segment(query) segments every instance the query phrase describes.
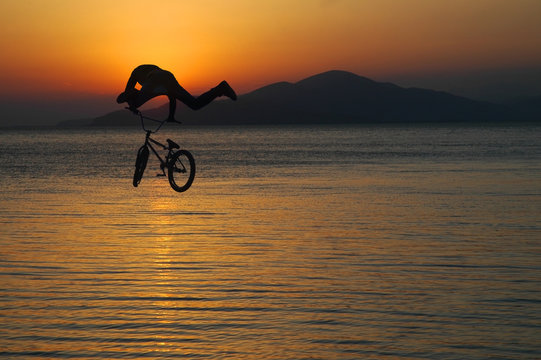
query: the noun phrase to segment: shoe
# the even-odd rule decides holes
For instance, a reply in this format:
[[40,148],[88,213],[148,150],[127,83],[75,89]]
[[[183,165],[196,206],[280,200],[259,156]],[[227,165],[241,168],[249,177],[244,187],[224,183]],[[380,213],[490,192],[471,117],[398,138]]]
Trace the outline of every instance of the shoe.
[[222,95],[226,96],[230,98],[235,101],[237,100],[237,96],[235,92],[226,81],[222,81],[219,85],[222,91]]

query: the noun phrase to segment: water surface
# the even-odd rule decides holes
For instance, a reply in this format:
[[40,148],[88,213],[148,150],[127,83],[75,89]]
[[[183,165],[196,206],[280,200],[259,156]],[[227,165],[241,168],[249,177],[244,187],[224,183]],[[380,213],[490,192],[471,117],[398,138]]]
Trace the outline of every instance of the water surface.
[[158,141],[170,137],[194,154],[198,170],[192,188],[181,194],[174,192],[164,178],[155,177],[159,167],[152,158],[138,189],[131,184],[136,152],[145,135],[138,129],[10,130],[0,133],[0,356],[11,358],[107,358],[326,359],[431,359],[540,358],[541,290],[541,147],[539,126],[418,126],[229,128],[166,128],[155,136]]

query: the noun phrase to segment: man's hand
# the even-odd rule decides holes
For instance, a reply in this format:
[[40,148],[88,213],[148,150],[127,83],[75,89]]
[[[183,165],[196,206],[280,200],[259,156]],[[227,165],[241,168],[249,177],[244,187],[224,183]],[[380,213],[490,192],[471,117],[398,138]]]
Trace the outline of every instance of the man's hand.
[[127,107],[125,108],[129,110],[136,115],[140,115],[140,111],[136,108],[129,106],[131,107]]

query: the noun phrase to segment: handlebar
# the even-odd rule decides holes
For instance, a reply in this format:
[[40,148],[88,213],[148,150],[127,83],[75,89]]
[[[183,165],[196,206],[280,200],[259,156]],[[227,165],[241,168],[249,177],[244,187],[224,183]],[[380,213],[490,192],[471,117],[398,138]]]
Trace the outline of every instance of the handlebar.
[[[172,121],[168,121],[168,119],[163,120],[159,120],[148,117],[143,115],[142,112],[137,109],[129,108],[131,107],[126,107],[126,109],[130,110],[133,114],[138,115],[140,116],[141,122],[142,127],[144,131],[150,133],[154,133],[158,132],[165,122],[174,122],[180,124],[181,124],[181,122],[176,120]],[[149,120],[160,124],[158,126],[156,129],[152,130],[146,128],[145,126],[144,119]]]

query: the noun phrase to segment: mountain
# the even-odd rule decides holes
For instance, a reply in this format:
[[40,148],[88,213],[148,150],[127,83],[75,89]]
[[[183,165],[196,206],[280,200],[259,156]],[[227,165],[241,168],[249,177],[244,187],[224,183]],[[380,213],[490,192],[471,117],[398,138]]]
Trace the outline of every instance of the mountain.
[[[380,123],[403,122],[427,122],[515,120],[516,116],[524,114],[515,107],[495,104],[473,100],[443,92],[417,88],[405,88],[389,83],[381,83],[349,72],[334,70],[309,77],[296,83],[282,82],[272,84],[240,96],[236,102],[226,99],[217,100],[200,110],[194,111],[179,103],[177,109],[176,118],[184,124],[197,125],[254,125],[360,123],[373,122]],[[139,125],[138,119],[126,110],[119,110],[91,120],[93,126],[108,126]],[[161,119],[167,117],[168,105],[146,111],[145,116]],[[530,110],[525,111],[533,117]],[[530,105],[531,110],[538,108]]]
[[518,118],[523,119],[527,121],[541,121],[541,96],[536,96],[534,97],[528,97],[522,98],[510,103],[509,105],[513,112]]

